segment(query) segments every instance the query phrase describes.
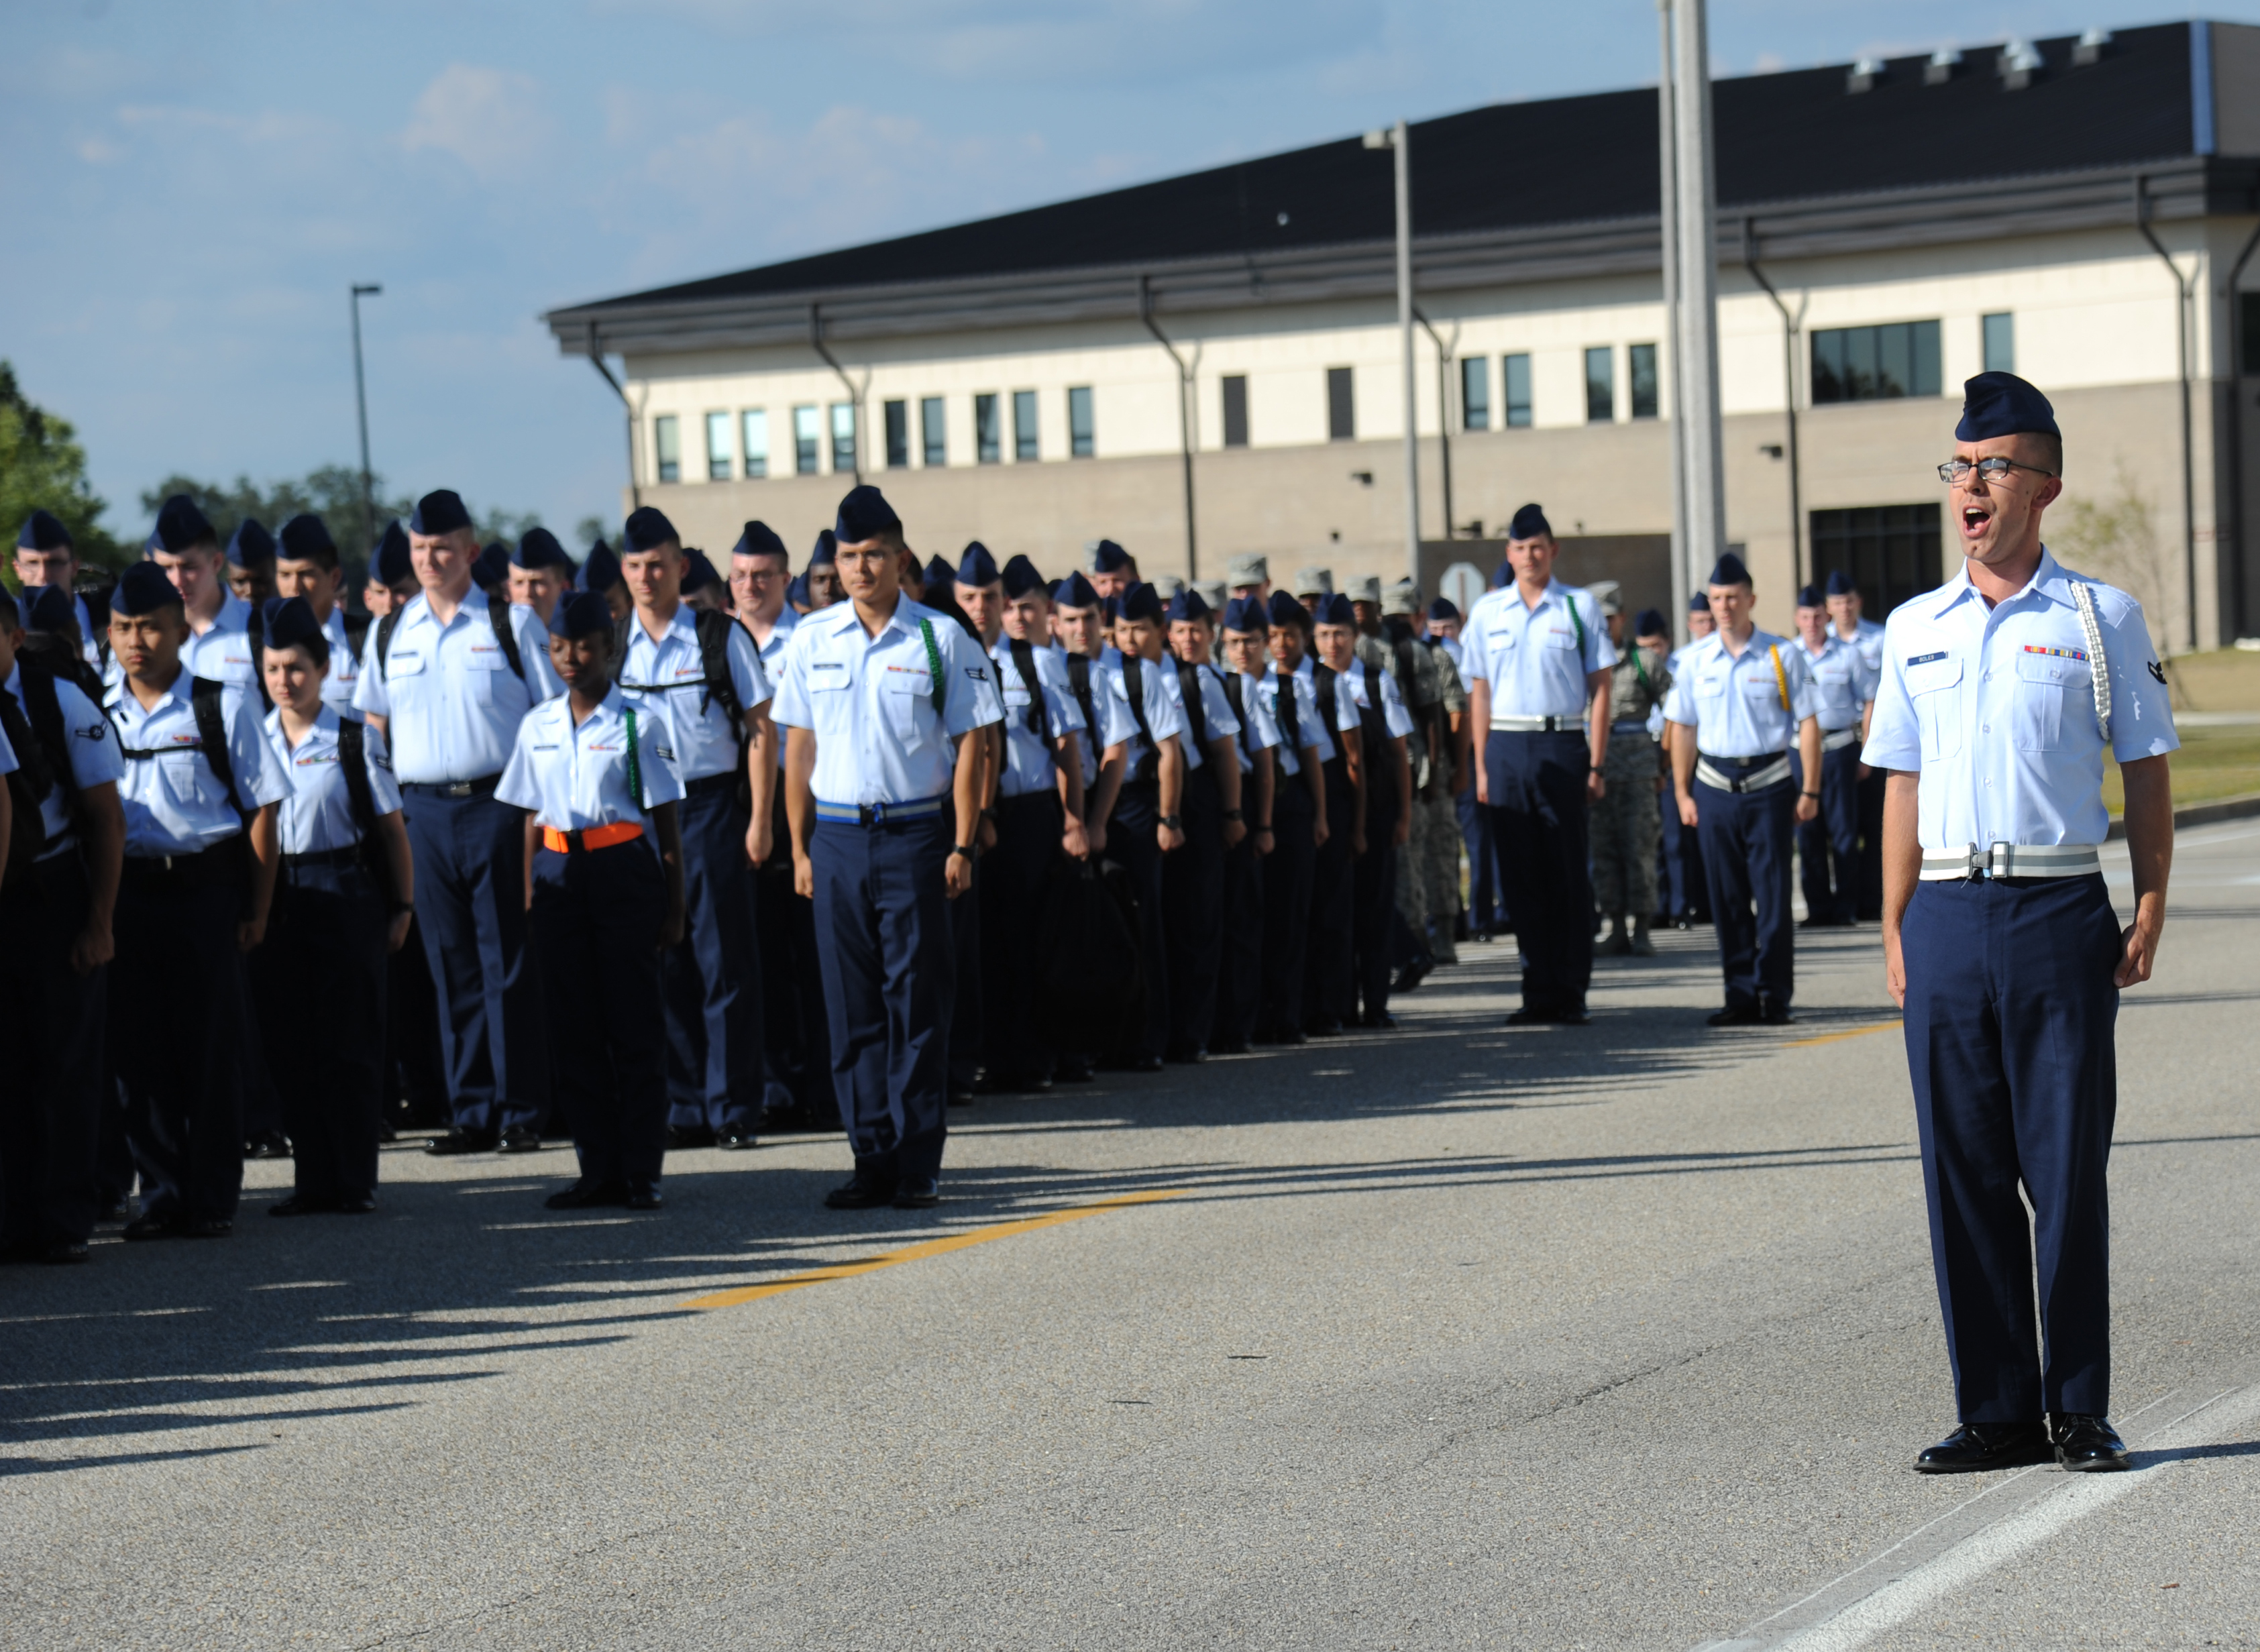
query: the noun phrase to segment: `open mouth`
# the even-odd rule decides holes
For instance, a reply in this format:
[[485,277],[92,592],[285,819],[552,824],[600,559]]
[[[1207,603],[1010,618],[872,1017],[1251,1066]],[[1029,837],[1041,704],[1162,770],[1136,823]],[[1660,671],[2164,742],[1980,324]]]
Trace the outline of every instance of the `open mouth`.
[[1993,512],[1982,505],[1966,504],[1960,512],[1960,531],[1965,540],[1974,540],[1982,538],[1989,529]]

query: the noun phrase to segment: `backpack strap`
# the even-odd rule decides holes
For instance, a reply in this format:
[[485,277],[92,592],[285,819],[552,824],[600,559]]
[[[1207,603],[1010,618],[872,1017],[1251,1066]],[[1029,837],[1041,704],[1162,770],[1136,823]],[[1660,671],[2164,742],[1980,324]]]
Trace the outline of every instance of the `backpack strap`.
[[[0,727],[17,755],[18,767],[9,778],[18,780],[34,805],[45,801],[60,776],[69,776],[68,748],[63,741],[59,703],[54,693],[53,679],[32,662],[19,656],[18,666],[24,703],[0,686]],[[39,715],[41,690],[53,722]]]
[[355,613],[350,611],[340,611],[340,618],[348,647],[357,663],[365,653],[366,639],[372,624],[372,617],[365,612]]
[[1341,757],[1341,732],[1337,726],[1338,707],[1334,681],[1336,674],[1324,664],[1313,662],[1314,702],[1337,760]]
[[1129,778],[1131,782],[1140,783],[1156,778],[1158,771],[1158,747],[1152,735],[1148,720],[1143,706],[1143,662],[1139,656],[1126,654],[1123,657],[1123,675],[1127,700],[1139,733],[1145,741],[1146,747]]
[[1065,657],[1071,690],[1084,717],[1086,735],[1095,749],[1101,734],[1099,723],[1097,718],[1091,681],[1092,661],[1086,655],[1071,652]]
[[226,685],[218,681],[198,676],[192,679],[191,708],[206,765],[223,790],[230,805],[247,828],[249,817],[238,798],[226,734],[224,699]]
[[1185,703],[1189,719],[1195,725],[1195,740],[1205,754],[1210,742],[1209,723],[1198,675],[1200,668],[1178,662],[1176,670],[1181,694]]
[[1029,731],[1041,740],[1044,733],[1044,707],[1042,690],[1036,666],[1033,645],[1026,640],[1008,640],[1008,649],[1016,671],[1031,697],[1026,721]]
[[347,793],[351,817],[362,840],[367,842],[374,833],[376,816],[372,790],[367,771],[367,732],[363,723],[340,716],[337,743],[342,778]]
[[400,609],[396,607],[380,619],[377,624],[376,667],[380,681],[389,681],[388,669],[390,647],[400,617]]
[[1241,674],[1235,670],[1224,675],[1223,685],[1227,700],[1240,726],[1238,742],[1241,754],[1252,762],[1255,752],[1249,742],[1251,718]]
[[640,775],[637,715],[634,706],[623,705],[627,740],[626,783],[640,812],[649,814],[649,810],[645,803]]
[[491,591],[487,597],[487,611],[490,625],[510,669],[523,683],[526,680],[525,664],[515,633],[510,603],[506,595]]
[[14,808],[15,822],[6,863],[12,870],[30,865],[46,852],[47,845],[41,805],[52,791],[56,781],[48,760],[15,697],[0,688],[0,728],[17,754],[18,766],[4,779]]

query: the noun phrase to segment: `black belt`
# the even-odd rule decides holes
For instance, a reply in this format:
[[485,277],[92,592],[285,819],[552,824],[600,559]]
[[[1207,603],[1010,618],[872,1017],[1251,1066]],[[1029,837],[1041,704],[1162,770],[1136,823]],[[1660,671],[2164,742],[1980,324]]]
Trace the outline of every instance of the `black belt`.
[[358,844],[328,850],[282,855],[280,861],[286,869],[325,868],[358,864],[361,855],[361,847]]
[[435,783],[399,783],[400,790],[413,794],[460,798],[492,794],[502,776],[498,773],[466,781]]
[[723,772],[682,783],[685,799],[732,791],[745,777],[740,770],[726,770]]
[[127,855],[123,860],[121,883],[136,887],[197,886],[240,881],[244,873],[244,840],[239,833],[197,853],[155,856]]

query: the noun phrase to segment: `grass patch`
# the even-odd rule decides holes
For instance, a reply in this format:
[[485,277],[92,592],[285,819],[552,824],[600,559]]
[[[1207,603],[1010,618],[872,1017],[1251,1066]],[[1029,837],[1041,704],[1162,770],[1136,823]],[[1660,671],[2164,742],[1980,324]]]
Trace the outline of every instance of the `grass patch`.
[[2260,653],[2231,648],[2176,658],[2169,664],[2176,692],[2175,709],[2205,712],[2260,712]]
[[[2246,726],[2185,728],[2181,732],[2182,747],[2169,758],[2173,798],[2177,807],[2260,792],[2260,725]],[[2123,789],[2118,765],[2106,762],[2104,777],[2104,797],[2113,818],[2123,812]]]

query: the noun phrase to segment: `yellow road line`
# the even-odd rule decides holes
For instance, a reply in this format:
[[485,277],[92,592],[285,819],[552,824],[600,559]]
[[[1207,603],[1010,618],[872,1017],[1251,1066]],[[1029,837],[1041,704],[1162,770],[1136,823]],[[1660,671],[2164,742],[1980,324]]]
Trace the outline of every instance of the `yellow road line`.
[[686,1302],[684,1307],[704,1310],[737,1305],[813,1284],[852,1277],[1013,1235],[1069,1222],[1112,1211],[1181,1197],[1187,1190],[1162,1190],[1130,1193],[1091,1204],[941,1237],[862,1261],[813,1269],[764,1284],[721,1291]]
[[1900,1029],[1904,1023],[1895,1019],[1817,1036],[1785,1041],[1785,1047],[1792,1048],[1821,1045],[1863,1036],[1882,1031]]

